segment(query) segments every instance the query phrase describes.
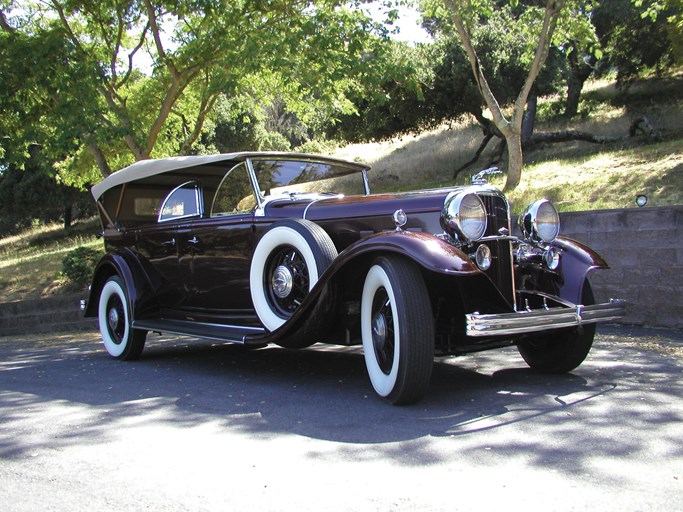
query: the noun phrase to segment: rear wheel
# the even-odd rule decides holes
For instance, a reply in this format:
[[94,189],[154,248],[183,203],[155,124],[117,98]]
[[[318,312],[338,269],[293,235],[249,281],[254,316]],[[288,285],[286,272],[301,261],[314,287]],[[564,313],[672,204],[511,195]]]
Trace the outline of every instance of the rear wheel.
[[119,277],[115,276],[108,279],[105,283],[99,297],[98,314],[99,327],[106,350],[112,357],[123,360],[133,360],[139,358],[145,344],[147,331],[133,329],[131,326],[129,302],[123,285]]
[[[541,335],[535,335],[517,343],[517,347],[523,359],[533,369],[545,373],[566,373],[578,367],[585,359],[591,349],[596,329],[596,324],[592,323],[573,328],[554,331]],[[586,280],[583,287],[582,300],[583,305],[594,305],[594,297],[590,283]]]
[[422,276],[414,264],[397,257],[378,257],[366,275],[361,302],[361,333],[366,367],[372,384],[377,394],[396,405],[416,403],[425,393],[430,382],[434,355],[434,326],[430,299]]

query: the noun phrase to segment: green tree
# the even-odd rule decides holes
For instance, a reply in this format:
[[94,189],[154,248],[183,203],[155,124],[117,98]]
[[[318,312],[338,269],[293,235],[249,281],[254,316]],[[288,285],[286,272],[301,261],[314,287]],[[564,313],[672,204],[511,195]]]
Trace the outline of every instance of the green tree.
[[373,60],[376,72],[361,82],[357,82],[348,95],[353,103],[353,109],[328,125],[327,132],[329,136],[350,141],[374,140],[389,137],[399,133],[413,131],[429,125],[425,96],[433,81],[433,61],[435,54],[431,46],[423,45],[415,47],[402,42],[390,41],[365,58]]
[[662,7],[661,11],[656,10],[658,2],[650,0],[634,2],[630,0],[603,0],[595,10],[592,20],[604,51],[604,58],[600,64],[602,69],[616,69],[618,85],[622,85],[637,77],[645,70],[654,70],[660,73],[674,65],[675,46],[671,38],[676,33],[669,29],[670,25],[667,20],[672,13],[672,9]]
[[[569,34],[580,39],[595,39],[590,27],[589,18],[592,7],[591,3],[568,0],[547,0],[542,7],[535,3],[526,3],[515,1],[498,3],[488,0],[423,0],[422,9],[429,17],[438,19],[442,31],[454,30],[458,37],[468,58],[477,88],[492,115],[495,128],[505,139],[508,153],[506,189],[512,189],[519,183],[523,165],[522,142],[522,126],[526,104],[535,82],[548,56],[551,44],[568,40]],[[526,76],[513,102],[512,114],[508,117],[503,111],[503,104],[490,86],[491,71],[484,67],[475,43],[477,33],[487,30],[488,20],[502,10],[509,23],[509,30],[519,34],[526,42],[526,49],[521,61],[527,66]]]
[[[29,98],[15,109],[18,125],[27,111],[35,110],[47,132],[59,126],[63,137],[69,134],[72,147],[55,144],[61,152],[61,172],[74,178],[88,175],[87,170],[97,167],[103,177],[131,161],[170,154],[189,154],[220,96],[235,96],[243,85],[271,75],[284,76],[290,91],[295,91],[301,105],[313,103],[308,98],[331,105],[344,96],[353,79],[362,79],[368,68],[363,56],[381,32],[364,12],[354,8],[357,2],[338,0],[54,0],[17,2],[0,0],[0,26],[10,53],[20,41],[32,48],[24,67],[30,81],[41,82],[54,95]],[[52,74],[35,65],[39,45],[35,39],[42,34],[48,34],[68,49],[69,62],[56,62]],[[8,131],[18,146],[33,141],[14,131]],[[61,125],[56,124],[59,110],[68,112]],[[71,73],[78,69],[78,81]]]
[[683,63],[683,0],[632,0],[637,7],[644,9],[641,15],[644,18],[648,18],[652,21],[663,20],[666,22],[665,28],[672,46],[672,52],[676,63],[679,64]]

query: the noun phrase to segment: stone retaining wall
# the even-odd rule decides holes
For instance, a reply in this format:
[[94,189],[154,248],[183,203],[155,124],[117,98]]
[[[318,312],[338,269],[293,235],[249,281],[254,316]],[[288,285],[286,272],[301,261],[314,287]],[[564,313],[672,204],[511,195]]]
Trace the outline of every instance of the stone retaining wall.
[[597,301],[605,301],[611,297],[629,300],[627,316],[622,323],[679,328],[683,328],[683,206],[669,207],[653,207],[566,213],[561,214],[562,235],[584,243],[598,252],[610,265],[611,269],[592,273],[591,278]]
[[97,321],[91,318],[85,319],[80,308],[80,299],[84,298],[86,294],[69,294],[41,299],[4,303],[0,304],[0,335],[15,335],[29,333],[39,333],[62,332],[76,330],[97,330]]

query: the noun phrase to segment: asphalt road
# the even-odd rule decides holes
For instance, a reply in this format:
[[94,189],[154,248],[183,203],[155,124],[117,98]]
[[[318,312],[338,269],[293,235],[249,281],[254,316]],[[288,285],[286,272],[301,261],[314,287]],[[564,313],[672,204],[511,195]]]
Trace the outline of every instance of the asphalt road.
[[437,361],[428,398],[413,407],[393,407],[376,398],[366,377],[362,355],[357,350],[324,348],[295,351],[271,348],[248,352],[240,347],[179,338],[151,338],[140,362],[121,363],[107,357],[95,334],[0,338],[0,511],[216,511],[387,511],[528,510],[683,511],[683,332],[602,326],[589,359],[571,375],[545,376],[531,373],[513,348]]

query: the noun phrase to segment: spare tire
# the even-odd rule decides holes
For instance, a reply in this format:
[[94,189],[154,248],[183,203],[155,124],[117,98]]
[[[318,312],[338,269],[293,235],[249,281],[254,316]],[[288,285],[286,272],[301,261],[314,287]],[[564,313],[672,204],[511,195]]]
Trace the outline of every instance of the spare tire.
[[250,271],[250,286],[252,301],[259,319],[268,330],[274,331],[286,322],[295,312],[326,269],[339,254],[328,234],[319,226],[311,221],[296,219],[288,219],[273,224],[265,232],[258,243],[252,261]]

